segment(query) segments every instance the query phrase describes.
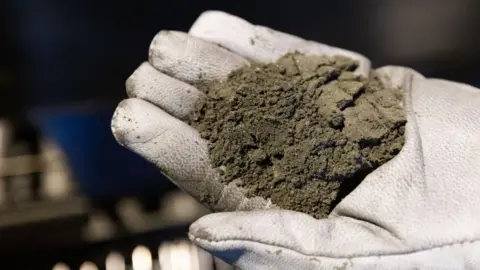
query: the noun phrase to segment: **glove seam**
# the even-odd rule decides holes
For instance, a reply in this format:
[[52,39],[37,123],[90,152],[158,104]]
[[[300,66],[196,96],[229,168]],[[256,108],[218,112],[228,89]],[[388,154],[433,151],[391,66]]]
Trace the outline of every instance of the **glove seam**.
[[467,240],[454,243],[445,244],[431,247],[423,249],[419,249],[411,251],[397,252],[393,253],[379,254],[366,255],[350,256],[335,256],[323,254],[314,255],[312,254],[306,254],[288,247],[255,241],[238,239],[220,240],[210,240],[198,238],[189,233],[189,238],[194,242],[205,242],[211,245],[219,244],[217,243],[239,242],[237,241],[264,245],[268,246],[272,246],[285,249],[303,256],[310,257],[321,257],[331,259],[358,259],[376,257],[402,256],[413,255],[417,253],[435,251],[452,248],[456,246],[472,245],[480,242],[480,239],[471,240]]

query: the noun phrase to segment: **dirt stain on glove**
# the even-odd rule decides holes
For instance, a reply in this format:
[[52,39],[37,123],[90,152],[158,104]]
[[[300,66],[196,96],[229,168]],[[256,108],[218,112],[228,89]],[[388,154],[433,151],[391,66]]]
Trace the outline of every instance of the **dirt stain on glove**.
[[357,77],[353,72],[357,67],[357,62],[344,57],[306,56],[296,53],[286,55],[273,64],[254,64],[231,73],[227,80],[203,83],[197,86],[207,94],[206,101],[199,104],[187,121],[198,130],[203,138],[209,141],[209,152],[213,166],[219,170],[226,184],[233,182],[245,189],[248,197],[258,196],[271,199],[273,203],[285,209],[303,212],[318,218],[325,218],[337,203],[355,188],[369,173],[395,156],[402,148],[404,141],[405,116],[402,106],[402,89],[390,89],[384,86],[373,72],[369,78]]

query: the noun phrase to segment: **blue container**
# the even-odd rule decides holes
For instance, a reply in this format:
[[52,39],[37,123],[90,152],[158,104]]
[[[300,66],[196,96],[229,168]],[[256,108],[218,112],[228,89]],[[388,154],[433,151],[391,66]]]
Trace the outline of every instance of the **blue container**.
[[53,109],[42,109],[34,112],[32,119],[39,127],[43,134],[57,143],[64,152],[73,171],[74,176],[82,193],[90,197],[101,199],[115,199],[126,196],[149,194],[160,191],[171,186],[169,182],[155,166],[134,153],[118,145],[111,132],[110,123],[114,108],[106,107],[89,107]]

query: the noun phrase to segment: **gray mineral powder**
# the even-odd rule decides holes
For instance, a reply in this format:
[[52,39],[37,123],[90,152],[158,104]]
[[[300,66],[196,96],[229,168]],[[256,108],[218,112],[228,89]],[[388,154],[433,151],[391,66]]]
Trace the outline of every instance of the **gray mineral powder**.
[[357,67],[357,61],[342,57],[308,56],[296,53],[284,56],[275,63],[267,64],[254,63],[250,66],[232,72],[226,81],[205,82],[197,86],[208,95],[189,117],[188,122],[199,131],[202,137],[208,141],[211,162],[220,172],[226,185],[233,182],[246,190],[247,197],[257,196],[268,199],[281,208],[303,212],[318,218],[326,218],[335,205],[351,191],[371,172],[394,157],[403,147],[406,120],[402,106],[402,90],[384,87],[374,72],[367,78],[356,76],[353,72]]

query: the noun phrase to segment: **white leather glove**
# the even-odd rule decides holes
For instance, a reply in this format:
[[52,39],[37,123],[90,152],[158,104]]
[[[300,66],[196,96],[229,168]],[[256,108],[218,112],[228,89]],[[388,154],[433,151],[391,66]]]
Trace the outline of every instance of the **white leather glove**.
[[[448,81],[426,78],[412,70],[400,67],[383,67],[376,71],[392,79],[384,81],[405,90],[405,107],[407,118],[405,146],[396,157],[367,176],[363,182],[336,207],[328,219],[318,220],[301,213],[275,209],[244,212],[217,213],[203,217],[191,226],[189,236],[195,243],[234,264],[240,269],[474,269],[480,268],[480,90],[467,85]],[[220,12],[206,12],[199,17],[188,34],[177,32],[160,32],[151,44],[149,63],[143,63],[126,83],[130,98],[119,105],[112,122],[113,132],[120,143],[156,164],[182,188],[195,196],[197,189],[210,189],[215,198],[207,198],[206,204],[219,210],[259,209],[269,207],[261,202],[245,208],[245,198],[226,200],[228,207],[221,207],[228,189],[215,182],[209,165],[206,144],[194,129],[179,120],[187,115],[194,104],[203,94],[189,84],[204,79],[221,79],[234,69],[247,64],[246,58],[261,61],[273,61],[284,54],[295,50],[311,54],[340,54],[358,59],[361,64],[358,72],[362,74],[369,72],[370,64],[366,58],[354,53],[305,40],[259,26],[254,26],[239,18]]]

